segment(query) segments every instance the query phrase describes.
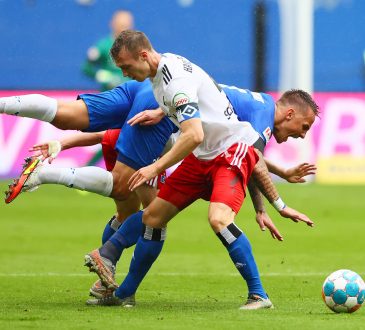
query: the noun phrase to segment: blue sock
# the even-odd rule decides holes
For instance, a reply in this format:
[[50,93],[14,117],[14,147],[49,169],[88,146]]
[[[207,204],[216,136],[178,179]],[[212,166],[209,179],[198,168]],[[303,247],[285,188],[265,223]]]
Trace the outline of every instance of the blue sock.
[[140,211],[127,218],[114,234],[111,236],[107,242],[103,243],[103,246],[99,249],[100,255],[112,261],[113,265],[119,260],[122,253],[124,249],[136,244],[142,230],[143,226],[142,219],[143,211]]
[[112,223],[116,220],[116,216],[113,216],[108,222],[105,227],[102,236],[102,244],[105,244],[109,239],[116,231],[116,229],[112,227]]
[[247,283],[249,295],[254,294],[261,296],[259,297],[267,298],[267,295],[264,290],[261,282],[257,266],[253,256],[251,246],[246,236],[242,233],[236,240],[227,247],[227,249],[233,262],[240,273]]
[[143,211],[139,211],[127,218],[115,233],[109,240],[115,245],[117,249],[121,252],[125,249],[136,244],[139,237],[140,237],[143,227],[142,219]]
[[160,253],[164,244],[164,240],[151,240],[140,237],[138,240],[130,266],[129,271],[126,277],[123,282],[115,292],[116,296],[122,299],[130,296],[134,294],[145,276]]
[[263,298],[267,298],[267,295],[262,285],[259,274],[257,266],[252,253],[252,249],[250,244],[247,238],[238,228],[234,223],[233,223],[216,235],[218,236],[226,247],[233,262],[243,278],[244,278],[247,284],[248,288],[248,294],[254,294],[258,295]]

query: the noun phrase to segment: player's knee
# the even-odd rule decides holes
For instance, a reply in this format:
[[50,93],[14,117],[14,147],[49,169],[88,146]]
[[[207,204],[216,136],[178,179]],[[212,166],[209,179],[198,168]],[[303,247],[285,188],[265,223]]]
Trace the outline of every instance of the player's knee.
[[123,175],[120,174],[119,171],[114,169],[112,172],[113,178],[113,187],[111,195],[111,197],[115,199],[115,200],[122,201],[126,200],[129,196],[131,192],[128,187],[127,182]]
[[231,221],[228,220],[230,219],[225,219],[219,216],[220,215],[214,215],[214,214],[209,216],[209,221],[210,225],[214,232],[219,232],[224,228],[228,226]]
[[119,201],[124,201],[129,198],[130,192],[127,187],[125,187],[121,184],[115,184],[115,182],[114,181],[111,197]]
[[142,219],[144,224],[149,227],[156,228],[160,228],[165,227],[165,223],[164,222],[159,216],[157,212],[154,212],[154,210],[150,210],[149,208],[146,208],[143,213],[143,217]]

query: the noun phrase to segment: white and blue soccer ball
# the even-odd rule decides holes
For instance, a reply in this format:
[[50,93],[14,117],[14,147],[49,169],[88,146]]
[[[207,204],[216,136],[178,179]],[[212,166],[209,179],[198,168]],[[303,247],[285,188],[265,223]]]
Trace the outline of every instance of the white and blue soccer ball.
[[365,299],[365,283],[359,275],[351,270],[341,269],[330,274],[325,280],[322,287],[322,297],[326,305],[333,311],[337,313],[352,313],[360,308]]

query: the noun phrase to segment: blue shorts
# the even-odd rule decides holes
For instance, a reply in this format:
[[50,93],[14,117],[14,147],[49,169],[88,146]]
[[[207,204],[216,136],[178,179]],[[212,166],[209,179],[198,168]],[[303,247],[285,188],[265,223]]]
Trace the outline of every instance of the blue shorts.
[[103,131],[109,129],[121,128],[126,120],[133,103],[126,92],[126,89],[119,86],[111,91],[95,94],[82,94],[78,96],[78,99],[82,99],[85,103],[87,107],[89,116],[89,127],[83,131],[88,132],[94,132]]
[[136,170],[140,169],[140,168],[151,164],[158,159],[161,155],[166,143],[173,132],[176,132],[177,128],[166,116],[157,125],[145,126],[137,125],[133,127],[127,124],[124,125],[119,136],[116,146],[116,150],[118,151],[118,161],[123,163]]
[[158,125],[144,126],[137,125],[132,127],[125,122],[141,111],[149,109],[155,109],[160,107],[154,97],[151,83],[148,79],[143,82],[129,81],[117,87],[110,91],[96,94],[81,94],[78,98],[83,100],[87,106],[89,114],[89,127],[84,131],[88,132],[101,131],[114,128],[122,128],[116,145],[116,149],[119,154],[117,160],[137,170],[154,162],[161,154],[167,141],[172,133],[177,131],[177,127],[165,116]]

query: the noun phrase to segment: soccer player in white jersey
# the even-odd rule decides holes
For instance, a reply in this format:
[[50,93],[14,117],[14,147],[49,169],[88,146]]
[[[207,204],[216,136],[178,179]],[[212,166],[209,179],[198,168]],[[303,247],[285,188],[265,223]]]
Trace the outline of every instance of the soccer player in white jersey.
[[[116,39],[111,50],[112,57],[125,76],[140,81],[151,78],[156,99],[167,116],[180,127],[181,134],[171,150],[153,164],[140,169],[129,180],[130,188],[133,190],[163,170],[183,160],[179,166],[166,181],[158,195],[141,215],[144,225],[143,232],[137,243],[129,271],[120,287],[114,280],[111,266],[118,253],[118,246],[108,241],[99,249],[93,251],[85,256],[86,265],[96,272],[105,286],[109,288],[117,288],[112,295],[94,301],[96,305],[114,305],[131,306],[135,304],[134,295],[139,285],[161,251],[166,235],[167,222],[183,209],[200,197],[210,201],[208,216],[211,227],[227,249],[232,260],[248,286],[248,300],[240,309],[249,309],[272,308],[272,304],[263,288],[248,239],[233,221],[245,197],[245,188],[252,173],[256,173],[255,178],[258,185],[265,196],[283,216],[296,221],[302,221],[311,227],[314,223],[306,216],[286,206],[279,196],[271,180],[264,162],[258,155],[254,147],[258,136],[249,123],[239,122],[225,94],[203,70],[182,57],[172,54],[161,55],[154,50],[148,39],[142,32],[129,30],[121,33]],[[117,231],[111,239],[118,243]],[[314,121],[314,115],[308,121],[309,128]],[[306,131],[300,133],[305,136]]]

